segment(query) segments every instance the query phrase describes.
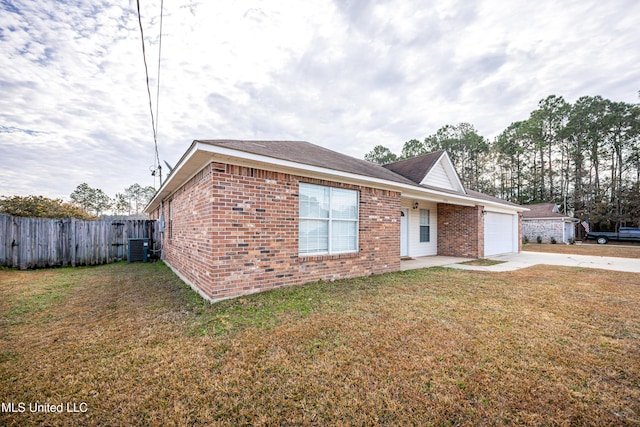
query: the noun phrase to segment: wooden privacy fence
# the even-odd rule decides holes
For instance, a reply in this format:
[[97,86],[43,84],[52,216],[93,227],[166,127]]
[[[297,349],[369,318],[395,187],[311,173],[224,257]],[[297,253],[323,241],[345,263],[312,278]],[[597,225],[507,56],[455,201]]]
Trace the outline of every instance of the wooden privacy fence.
[[127,259],[129,238],[149,238],[151,248],[158,235],[156,221],[148,220],[131,220],[85,221],[72,218],[63,219],[24,218],[0,214],[0,265],[22,269],[64,266],[96,265],[114,262]]

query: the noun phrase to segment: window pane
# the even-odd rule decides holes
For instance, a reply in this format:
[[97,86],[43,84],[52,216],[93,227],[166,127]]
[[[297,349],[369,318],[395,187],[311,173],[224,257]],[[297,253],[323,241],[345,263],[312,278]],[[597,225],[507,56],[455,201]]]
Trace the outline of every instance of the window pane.
[[359,207],[357,191],[328,187],[305,183],[299,183],[299,254],[313,254],[351,252],[357,252],[358,220],[358,213]]
[[430,225],[430,211],[425,209],[420,209],[420,225]]
[[324,220],[308,220],[300,219],[299,226],[299,252],[303,254],[308,253],[317,253],[328,252],[328,221]]
[[333,188],[331,195],[331,200],[332,218],[337,219],[358,219],[358,195],[357,191],[351,190],[337,189]]
[[430,242],[430,226],[422,226],[421,224],[420,229],[420,242]]
[[300,183],[299,205],[301,218],[329,218],[329,198],[330,188],[304,183]]
[[332,223],[332,251],[336,252],[357,251],[357,222],[353,221],[338,221],[334,220]]

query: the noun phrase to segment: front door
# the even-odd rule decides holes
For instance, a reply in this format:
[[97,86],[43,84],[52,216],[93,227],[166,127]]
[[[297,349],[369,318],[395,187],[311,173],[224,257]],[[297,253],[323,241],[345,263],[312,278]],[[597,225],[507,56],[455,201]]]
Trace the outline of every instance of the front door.
[[409,247],[408,243],[409,241],[408,237],[409,219],[409,210],[402,208],[400,214],[401,219],[400,224],[401,232],[400,241],[400,253],[401,257],[409,256]]

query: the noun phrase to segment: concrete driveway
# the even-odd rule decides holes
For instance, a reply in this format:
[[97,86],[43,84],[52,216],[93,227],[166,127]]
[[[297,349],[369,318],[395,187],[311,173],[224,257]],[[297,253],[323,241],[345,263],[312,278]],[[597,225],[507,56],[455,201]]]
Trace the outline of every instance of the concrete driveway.
[[491,271],[511,271],[536,265],[554,265],[601,269],[628,272],[640,273],[640,259],[564,254],[543,253],[531,252],[525,252],[506,254],[488,257],[490,260],[503,261],[503,263],[491,266],[474,266],[455,263],[444,265],[446,267],[470,270]]

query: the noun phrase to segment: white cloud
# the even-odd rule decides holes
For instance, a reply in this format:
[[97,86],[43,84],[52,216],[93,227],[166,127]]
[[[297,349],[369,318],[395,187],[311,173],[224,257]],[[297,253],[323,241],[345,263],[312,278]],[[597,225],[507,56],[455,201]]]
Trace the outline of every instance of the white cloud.
[[[478,1],[321,1],[317,2],[242,0],[233,2],[199,2],[184,0],[165,3],[160,81],[159,148],[161,158],[175,164],[194,138],[302,139],[360,157],[378,143],[399,152],[405,140],[425,137],[444,125],[470,121],[484,136],[493,137],[515,120],[525,119],[540,99],[555,93],[573,102],[581,95],[599,95],[619,101],[637,102],[640,33],[637,29],[640,7],[636,1]],[[135,2],[47,1],[14,0],[0,2],[0,194],[37,194],[65,198],[82,181],[113,195],[136,181],[143,185],[154,184],[148,169],[155,159]],[[159,32],[159,1],[141,1],[153,103],[155,112]]]

